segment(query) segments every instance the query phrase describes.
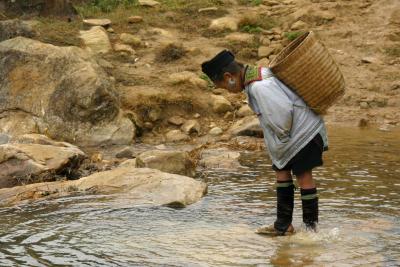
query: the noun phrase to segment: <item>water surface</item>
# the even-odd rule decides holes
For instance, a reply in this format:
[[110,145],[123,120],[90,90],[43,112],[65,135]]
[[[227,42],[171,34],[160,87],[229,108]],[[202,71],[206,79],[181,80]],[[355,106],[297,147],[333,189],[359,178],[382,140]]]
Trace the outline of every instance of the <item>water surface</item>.
[[315,234],[304,232],[301,227],[301,208],[299,194],[297,191],[294,225],[300,231],[292,237],[269,238],[254,234],[254,230],[262,224],[274,222],[275,211],[274,175],[264,152],[243,152],[241,161],[244,167],[239,170],[211,170],[205,174],[209,189],[208,195],[199,202],[184,209],[173,209],[166,207],[133,206],[121,200],[110,199],[106,196],[83,196],[66,198],[10,208],[0,209],[0,266],[400,266],[400,132],[386,132],[339,128],[330,128],[330,149],[325,155],[325,165],[314,172],[318,182],[320,198],[320,231]]

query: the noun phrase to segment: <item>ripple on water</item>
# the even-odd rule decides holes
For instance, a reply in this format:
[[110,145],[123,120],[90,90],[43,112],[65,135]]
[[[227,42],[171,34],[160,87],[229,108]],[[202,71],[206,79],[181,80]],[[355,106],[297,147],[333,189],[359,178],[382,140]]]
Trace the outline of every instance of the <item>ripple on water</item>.
[[305,232],[301,227],[301,209],[299,191],[296,192],[294,224],[298,231],[294,236],[271,238],[257,235],[253,232],[259,225],[273,223],[275,214],[274,174],[264,153],[245,153],[241,163],[247,167],[237,171],[213,170],[204,173],[209,184],[209,194],[201,201],[184,209],[177,210],[166,207],[153,207],[146,205],[132,206],[104,196],[83,196],[41,202],[16,208],[0,209],[0,266],[224,266],[400,266],[400,205],[398,176],[400,171],[400,140],[398,133],[379,135],[375,132],[369,133],[343,130],[331,133],[330,148],[325,157],[325,166],[317,169],[314,174],[318,182],[320,198],[320,224],[318,233]]

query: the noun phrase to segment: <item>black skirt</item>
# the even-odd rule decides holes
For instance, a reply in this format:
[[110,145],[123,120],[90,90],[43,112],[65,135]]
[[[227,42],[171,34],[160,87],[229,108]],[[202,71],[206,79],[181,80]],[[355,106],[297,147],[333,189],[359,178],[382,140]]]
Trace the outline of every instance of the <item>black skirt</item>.
[[323,161],[322,156],[324,149],[323,139],[320,134],[318,134],[303,148],[289,161],[287,165],[280,169],[273,164],[272,167],[273,170],[278,171],[284,170],[293,172],[293,174],[297,176],[302,174],[307,171],[309,171],[316,167],[323,165]]

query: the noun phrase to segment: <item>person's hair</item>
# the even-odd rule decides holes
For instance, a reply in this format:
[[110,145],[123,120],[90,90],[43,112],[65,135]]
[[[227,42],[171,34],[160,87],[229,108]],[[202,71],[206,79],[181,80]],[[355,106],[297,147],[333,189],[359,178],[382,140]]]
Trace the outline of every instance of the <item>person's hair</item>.
[[212,81],[215,82],[219,82],[223,80],[224,78],[224,73],[229,72],[227,73],[235,74],[239,73],[244,66],[242,63],[235,61],[233,61],[221,69],[221,71],[212,77],[211,78]]

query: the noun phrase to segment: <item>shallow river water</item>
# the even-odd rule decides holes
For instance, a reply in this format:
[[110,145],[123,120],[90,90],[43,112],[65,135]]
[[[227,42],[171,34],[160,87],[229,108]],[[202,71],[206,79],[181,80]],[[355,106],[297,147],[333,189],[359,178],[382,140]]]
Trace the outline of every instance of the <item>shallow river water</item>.
[[102,196],[71,197],[10,208],[0,209],[0,266],[400,266],[400,132],[386,132],[339,128],[330,128],[330,149],[325,155],[325,165],[315,171],[320,197],[320,224],[318,233],[308,233],[301,229],[301,208],[299,194],[297,190],[294,225],[298,232],[295,236],[270,238],[254,234],[254,230],[262,224],[274,222],[275,208],[274,175],[270,168],[270,162],[263,152],[247,152],[242,154],[242,163],[245,167],[235,171],[213,170],[205,173],[209,189],[209,194],[199,202],[184,209],[175,209],[163,207],[134,206]]

